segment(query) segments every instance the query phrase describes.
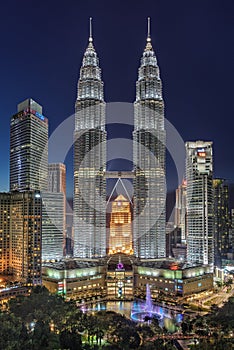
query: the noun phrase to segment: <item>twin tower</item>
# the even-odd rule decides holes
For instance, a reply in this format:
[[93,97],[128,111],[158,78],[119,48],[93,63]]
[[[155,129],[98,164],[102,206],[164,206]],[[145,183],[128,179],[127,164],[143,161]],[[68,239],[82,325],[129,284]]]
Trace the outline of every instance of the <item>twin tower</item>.
[[[133,219],[132,223],[133,237],[132,247],[136,256],[143,259],[161,258],[166,256],[165,237],[165,227],[166,217],[165,212],[166,196],[165,173],[165,151],[164,102],[162,96],[162,86],[156,56],[151,43],[150,30],[150,21],[148,18],[148,33],[146,46],[142,56],[136,84],[136,99],[134,103],[133,159],[133,168],[132,172],[133,184]],[[104,85],[101,76],[101,70],[99,66],[99,60],[93,44],[91,18],[90,21],[90,34],[88,46],[84,54],[78,84],[78,91],[75,109],[74,156],[74,257],[93,258],[105,257],[107,250],[106,219],[106,146],[107,134],[105,129],[106,119],[104,95],[103,89]]]

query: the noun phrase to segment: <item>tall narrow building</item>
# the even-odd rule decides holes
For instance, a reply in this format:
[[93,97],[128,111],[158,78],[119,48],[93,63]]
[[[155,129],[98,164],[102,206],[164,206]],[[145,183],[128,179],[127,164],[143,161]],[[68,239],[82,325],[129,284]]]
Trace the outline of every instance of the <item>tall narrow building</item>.
[[10,191],[16,191],[36,190],[45,191],[47,190],[48,164],[48,120],[42,113],[42,107],[30,98],[18,104],[18,110],[17,114],[13,115],[11,119],[10,140]]
[[208,264],[212,266],[214,263],[214,249],[213,220],[213,157],[212,142],[197,141],[195,142],[186,142],[186,169],[187,191],[187,228],[188,232],[187,241],[187,258],[190,263],[195,264]]
[[150,24],[148,18],[148,32],[147,43],[141,59],[141,64],[138,73],[138,80],[136,83],[136,99],[134,107],[133,156],[135,174],[134,183],[134,206],[133,229],[133,236],[134,252],[138,258],[158,258],[166,256],[166,246],[165,221],[166,223],[165,208],[166,193],[165,184],[165,139],[164,116],[164,103],[162,95],[162,84],[158,66],[156,56],[151,43],[150,30]]
[[11,231],[11,215],[10,211],[11,205],[11,194],[9,193],[0,193],[0,274],[6,275],[10,273],[12,273],[12,267],[10,259],[11,257],[11,236],[12,238]]
[[63,243],[62,247],[63,249],[63,255],[66,255],[66,168],[65,164],[61,163],[50,163],[48,166],[48,191],[58,195],[58,196],[62,195],[62,212],[63,210],[62,219],[62,223],[63,229],[62,227]]
[[15,280],[31,285],[41,284],[41,209],[42,207],[40,191],[25,191],[21,192],[15,191],[11,193],[0,193],[0,262],[0,274],[12,274]]
[[66,168],[65,164],[61,163],[51,163],[49,164],[48,165],[48,191],[50,192],[59,193],[63,193],[66,198]]
[[187,205],[186,201],[187,195],[187,189],[186,182],[184,179],[182,183],[176,190],[176,195],[175,214],[175,226],[181,230],[181,239],[182,243],[186,243],[187,235],[187,218],[186,209]]
[[66,219],[66,168],[64,164],[60,163],[53,163],[48,165],[48,191],[43,193],[42,230],[43,228],[42,241],[42,261],[54,260],[58,260],[62,258],[65,253],[65,241]]
[[224,179],[217,179],[217,178],[213,180],[214,202],[214,239],[215,251],[214,249],[215,257],[215,266],[222,267],[222,259],[228,259],[228,253],[230,252],[229,235],[230,226],[229,207],[229,191],[228,186]]
[[89,258],[101,257],[106,255],[106,184],[104,176],[105,172],[106,154],[105,108],[103,86],[103,82],[101,78],[101,70],[99,66],[99,60],[93,44],[91,21],[90,18],[90,34],[88,46],[84,54],[78,85],[78,92],[75,107],[74,157],[74,253],[74,257]]

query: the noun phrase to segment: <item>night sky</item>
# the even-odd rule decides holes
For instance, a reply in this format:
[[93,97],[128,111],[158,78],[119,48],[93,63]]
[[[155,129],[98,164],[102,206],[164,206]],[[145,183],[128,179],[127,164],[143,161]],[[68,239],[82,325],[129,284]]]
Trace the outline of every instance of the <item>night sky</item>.
[[[0,4],[0,116],[1,120],[0,135],[0,160],[1,164],[0,179],[0,191],[8,191],[9,157],[9,127],[11,114],[16,113],[17,104],[30,96],[43,106],[43,114],[49,118],[50,133],[64,120],[73,113],[80,67],[83,54],[88,42],[89,16],[93,17],[93,28],[94,44],[99,57],[105,88],[105,102],[133,102],[135,98],[135,83],[142,53],[146,43],[147,27],[147,17],[151,16],[151,31],[152,43],[157,56],[163,83],[163,93],[165,104],[165,116],[174,126],[185,141],[198,140],[213,140],[214,147],[215,176],[227,179],[230,183],[234,183],[234,112],[233,93],[234,71],[233,67],[234,57],[234,0],[189,0],[111,1],[50,0],[44,1],[9,0]],[[72,152],[67,156],[68,176],[68,195],[72,195]],[[173,174],[173,165],[169,164],[167,174],[169,190],[177,187],[177,178]],[[131,137],[131,130],[118,127],[109,132],[126,137]]]

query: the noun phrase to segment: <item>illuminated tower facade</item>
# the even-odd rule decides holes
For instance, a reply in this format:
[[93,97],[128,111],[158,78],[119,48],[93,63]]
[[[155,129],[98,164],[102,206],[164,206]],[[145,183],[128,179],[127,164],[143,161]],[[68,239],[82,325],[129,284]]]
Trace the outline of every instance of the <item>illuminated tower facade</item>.
[[227,184],[224,179],[217,179],[217,178],[213,180],[214,202],[214,233],[215,255],[215,265],[221,268],[222,264],[222,259],[227,259],[228,254],[230,250],[229,237],[230,228],[229,207],[229,189]]
[[156,56],[151,43],[150,32],[150,24],[148,19],[148,32],[147,43],[141,59],[141,64],[138,73],[138,79],[136,85],[136,99],[134,107],[133,156],[135,174],[134,185],[134,206],[133,229],[133,236],[134,252],[138,258],[158,258],[166,256],[165,232],[165,221],[166,223],[165,208],[166,191],[165,188],[165,139],[164,116],[164,103],[162,95],[162,84],[158,66]]
[[197,141],[195,142],[186,142],[186,169],[187,191],[187,228],[188,232],[187,241],[187,257],[188,261],[194,264],[208,264],[212,266],[214,263],[214,243],[213,226],[214,222],[213,217],[214,212],[213,203],[213,157],[212,142]]
[[42,115],[42,107],[30,98],[18,104],[18,110],[17,114],[13,115],[11,119],[10,142],[10,191],[18,190],[16,191],[34,190],[47,191],[48,171],[48,148],[47,144],[48,140],[48,119]]
[[43,218],[44,230],[45,234],[42,238],[42,260],[59,259],[65,254],[66,228],[66,168],[65,164],[61,163],[50,163],[48,166],[48,192],[43,194],[43,196],[45,207]]
[[130,203],[123,195],[119,195],[112,203],[112,207],[110,223],[109,251],[109,254],[112,254],[120,252],[122,253],[131,254],[133,253],[132,246],[132,239],[131,210]]
[[181,231],[181,237],[182,243],[186,243],[187,235],[187,227],[186,208],[187,204],[186,201],[187,195],[186,197],[187,192],[187,188],[185,179],[182,183],[176,190],[176,196],[175,215],[175,226],[179,228]]
[[34,285],[41,284],[41,226],[42,220],[41,216],[42,205],[41,196],[39,191],[26,191],[20,192],[16,191],[9,193],[0,193],[0,247],[1,251],[0,258],[0,274],[6,274],[11,273],[17,281],[21,281],[30,285]]
[[91,22],[90,20],[90,34],[88,46],[84,54],[78,85],[78,92],[75,107],[74,157],[74,251],[73,255],[76,257],[91,258],[106,256],[106,182],[104,176],[105,172],[106,152],[105,110],[105,106],[103,88],[103,82],[101,78],[101,70],[99,67],[99,60],[93,44]]

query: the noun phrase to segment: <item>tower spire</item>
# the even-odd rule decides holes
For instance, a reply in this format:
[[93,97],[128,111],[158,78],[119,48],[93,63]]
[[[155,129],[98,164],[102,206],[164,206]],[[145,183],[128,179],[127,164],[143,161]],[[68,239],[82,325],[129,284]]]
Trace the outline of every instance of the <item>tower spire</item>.
[[90,26],[89,31],[89,42],[92,42],[93,41],[92,34],[92,17],[90,17],[89,22],[89,28]]
[[151,19],[152,18],[148,17],[148,31],[147,38],[147,42],[151,41],[150,32]]
[[148,17],[148,27],[147,38],[147,42],[146,46],[145,51],[152,50],[151,40],[150,31],[151,27],[150,29],[151,25],[151,19],[152,18]]

